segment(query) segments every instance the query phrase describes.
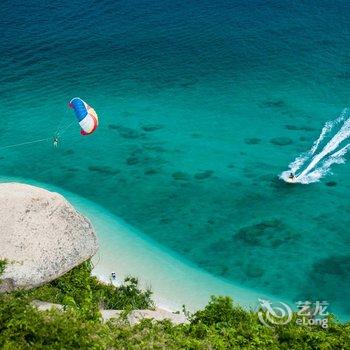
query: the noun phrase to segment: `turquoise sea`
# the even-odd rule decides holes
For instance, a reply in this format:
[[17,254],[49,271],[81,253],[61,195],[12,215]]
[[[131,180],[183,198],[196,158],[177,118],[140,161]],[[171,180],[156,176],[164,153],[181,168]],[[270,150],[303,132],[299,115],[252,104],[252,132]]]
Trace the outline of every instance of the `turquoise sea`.
[[[336,165],[331,175],[311,185],[288,185],[277,178],[301,152],[309,149],[326,121],[336,118],[350,103],[350,45],[349,2],[340,0],[330,1],[235,1],[216,0],[206,1],[66,1],[2,0],[0,7],[1,54],[0,97],[0,175],[26,178],[58,186],[88,199],[105,208],[166,248],[214,275],[259,292],[293,300],[327,300],[338,315],[350,315],[350,164]],[[100,126],[92,136],[82,137],[67,103],[74,96],[80,96],[95,108],[100,118]],[[57,149],[52,148],[51,137],[60,130],[61,142]],[[44,142],[28,143],[47,138]],[[23,146],[7,147],[27,142]]]

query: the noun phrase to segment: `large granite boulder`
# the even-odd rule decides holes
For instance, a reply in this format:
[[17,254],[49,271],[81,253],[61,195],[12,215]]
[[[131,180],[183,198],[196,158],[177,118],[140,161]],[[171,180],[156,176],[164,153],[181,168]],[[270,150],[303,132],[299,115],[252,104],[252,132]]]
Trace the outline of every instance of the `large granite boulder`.
[[55,279],[91,257],[97,252],[98,244],[92,225],[87,219],[76,211],[64,197],[59,194],[36,187],[18,183],[2,183],[0,187],[0,260],[6,259],[8,263],[1,277],[0,291],[8,291],[19,288],[28,289],[45,283]]

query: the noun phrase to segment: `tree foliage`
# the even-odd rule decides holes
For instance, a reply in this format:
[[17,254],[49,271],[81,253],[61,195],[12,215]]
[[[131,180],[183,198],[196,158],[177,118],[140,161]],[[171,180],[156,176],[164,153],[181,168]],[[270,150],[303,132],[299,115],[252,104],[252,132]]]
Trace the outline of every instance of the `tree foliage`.
[[[118,321],[102,322],[98,310],[100,306],[119,309],[144,308],[153,307],[151,292],[140,290],[136,279],[128,278],[123,286],[118,288],[101,284],[96,278],[91,276],[91,264],[87,262],[47,285],[28,291],[23,291],[7,294],[0,294],[0,349],[7,349],[162,349],[273,349],[323,349],[350,349],[350,324],[341,324],[331,317],[329,319],[329,326],[325,329],[320,326],[301,326],[293,322],[273,328],[269,328],[261,324],[255,312],[246,310],[236,305],[227,297],[212,297],[206,307],[190,316],[189,324],[173,325],[169,321],[155,322],[147,319],[134,326]],[[30,304],[33,299],[65,304],[65,311],[53,310],[41,312]]]
[[108,285],[100,282],[96,277],[91,275],[92,266],[89,260],[68,272],[61,277],[47,284],[28,291],[22,291],[15,293],[20,297],[26,296],[32,300],[37,299],[44,301],[61,304],[70,307],[76,307],[83,311],[87,312],[92,309],[95,310],[100,308],[107,309],[148,309],[154,307],[151,297],[152,294],[150,290],[143,291],[139,288],[137,278],[127,277],[119,288],[110,284]]
[[7,262],[6,260],[0,260],[0,276],[1,276],[5,269]]

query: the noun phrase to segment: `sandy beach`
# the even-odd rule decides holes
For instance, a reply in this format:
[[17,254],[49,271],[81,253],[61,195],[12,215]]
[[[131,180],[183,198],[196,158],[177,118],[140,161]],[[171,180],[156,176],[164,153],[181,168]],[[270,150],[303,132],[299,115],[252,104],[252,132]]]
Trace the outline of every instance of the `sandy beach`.
[[23,179],[5,178],[0,178],[1,183],[10,181],[23,182],[61,193],[79,211],[90,219],[96,231],[100,247],[99,251],[93,259],[95,267],[93,273],[104,281],[109,281],[111,272],[116,272],[116,281],[121,281],[129,275],[139,278],[141,286],[145,288],[150,287],[154,293],[153,297],[158,307],[168,310],[175,311],[181,310],[184,304],[187,310],[193,311],[205,306],[211,295],[227,295],[232,297],[234,301],[243,306],[255,309],[258,305],[258,298],[273,300],[277,300],[269,295],[258,293],[249,289],[238,286],[216,277],[204,271],[147,237],[130,226],[121,219],[116,217],[100,206],[92,202],[74,194],[53,186]]

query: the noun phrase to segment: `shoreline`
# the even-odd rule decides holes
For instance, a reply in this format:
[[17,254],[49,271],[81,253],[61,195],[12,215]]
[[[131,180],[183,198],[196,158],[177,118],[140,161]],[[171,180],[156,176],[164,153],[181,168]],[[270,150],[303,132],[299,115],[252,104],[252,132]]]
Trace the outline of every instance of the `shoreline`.
[[[258,298],[273,300],[276,298],[234,284],[214,276],[183,259],[178,258],[175,253],[169,251],[151,240],[144,239],[143,235],[118,219],[111,214],[104,213],[102,217],[96,217],[93,212],[91,217],[98,235],[101,230],[108,236],[100,241],[100,258],[96,257],[93,262],[99,259],[93,273],[104,280],[108,280],[111,272],[116,272],[118,281],[122,281],[126,276],[131,275],[139,278],[143,288],[150,287],[153,293],[153,298],[158,307],[171,311],[181,311],[182,305],[186,305],[187,310],[194,311],[205,306],[209,300],[211,295],[229,295],[236,302],[243,306],[255,309],[258,304]],[[127,245],[127,249],[122,248]]]
[[[74,207],[91,221],[95,229],[99,242],[99,251],[93,259],[94,267],[93,274],[103,281],[108,281],[112,271],[116,272],[118,282],[130,275],[139,278],[141,288],[151,288],[156,306],[169,311],[181,311],[184,304],[187,310],[193,312],[205,306],[209,300],[211,295],[226,295],[232,297],[235,302],[244,307],[256,310],[259,298],[274,301],[279,301],[276,297],[237,285],[224,279],[212,275],[151,239],[99,205],[78,195],[52,185],[38,182],[33,180],[9,177],[0,177],[0,182],[20,182],[44,188],[61,194],[69,200]],[[292,303],[284,299],[280,301]]]

